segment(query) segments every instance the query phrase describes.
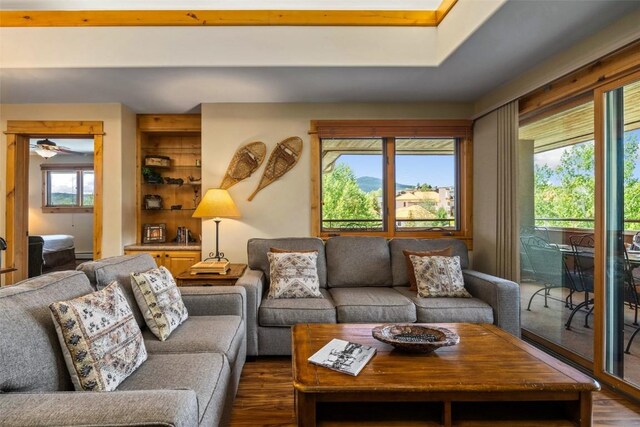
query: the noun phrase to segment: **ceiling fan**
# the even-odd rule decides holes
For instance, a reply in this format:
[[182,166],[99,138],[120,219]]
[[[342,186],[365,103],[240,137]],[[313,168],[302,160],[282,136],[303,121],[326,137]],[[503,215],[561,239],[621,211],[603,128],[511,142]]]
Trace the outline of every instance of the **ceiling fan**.
[[30,146],[37,154],[46,159],[54,156],[57,154],[62,154],[85,155],[85,153],[74,151],[62,146],[59,146],[54,142],[46,138],[46,139],[37,141],[36,144],[31,144]]

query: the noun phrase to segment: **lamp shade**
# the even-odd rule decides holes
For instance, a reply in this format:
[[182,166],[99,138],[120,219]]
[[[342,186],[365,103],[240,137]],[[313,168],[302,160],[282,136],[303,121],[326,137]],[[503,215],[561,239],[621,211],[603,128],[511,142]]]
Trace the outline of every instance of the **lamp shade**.
[[226,189],[212,188],[214,189],[208,189],[204,196],[198,205],[192,217],[197,218],[214,218],[218,217],[235,218],[239,218],[241,215],[230,195]]

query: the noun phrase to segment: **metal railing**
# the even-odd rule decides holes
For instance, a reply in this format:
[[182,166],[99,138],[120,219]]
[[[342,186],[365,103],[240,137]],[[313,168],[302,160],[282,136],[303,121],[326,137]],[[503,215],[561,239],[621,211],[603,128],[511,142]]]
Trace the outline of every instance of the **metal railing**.
[[[322,222],[323,231],[351,230],[374,231],[383,229],[383,219],[324,219]],[[396,218],[396,227],[401,228],[406,228],[428,230],[431,228],[449,228],[453,229],[455,226],[455,218],[413,219],[415,218],[401,219]]]
[[[535,218],[535,226],[564,228],[580,228],[593,229],[595,220],[594,218]],[[624,219],[625,229],[629,230],[638,228],[636,224],[640,224],[640,219]]]

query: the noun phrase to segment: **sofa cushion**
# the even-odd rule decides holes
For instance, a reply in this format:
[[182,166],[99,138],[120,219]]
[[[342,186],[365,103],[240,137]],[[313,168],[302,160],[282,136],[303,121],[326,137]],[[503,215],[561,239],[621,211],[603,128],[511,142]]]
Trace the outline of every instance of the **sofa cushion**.
[[247,244],[248,258],[248,265],[250,269],[257,270],[261,270],[269,282],[270,278],[269,263],[267,255],[271,247],[283,250],[290,250],[294,251],[299,250],[304,251],[313,250],[318,251],[317,266],[318,277],[321,288],[326,288],[327,278],[327,268],[324,243],[320,238],[308,238],[281,238],[271,239],[253,238],[249,240]]
[[268,299],[293,298],[317,298],[321,297],[319,290],[319,283],[317,269],[317,258],[318,254],[315,250],[311,252],[268,252],[268,257],[270,265],[270,275],[271,279],[269,287]]
[[166,267],[162,266],[142,273],[131,273],[131,286],[138,305],[143,314],[146,323],[151,332],[162,341],[166,340],[173,331],[188,318],[188,313],[172,275]]
[[0,392],[48,392],[74,389],[65,362],[48,305],[59,300],[71,299],[94,291],[86,276],[79,272],[63,271],[48,274],[20,282],[14,285],[0,288],[0,383]]
[[97,289],[101,289],[106,286],[114,280],[118,282],[127,299],[136,320],[139,326],[143,327],[145,323],[142,313],[139,309],[131,287],[131,281],[130,274],[144,272],[158,267],[153,258],[147,253],[142,254],[119,256],[106,258],[96,261],[85,262],[77,267],[77,270],[84,272],[87,276],[89,280]]
[[336,323],[336,310],[331,296],[327,290],[321,288],[320,292],[323,298],[270,299],[263,299],[260,306],[258,315],[260,326],[288,327],[300,323]]
[[343,287],[349,287],[390,286],[392,281],[389,250],[386,239],[381,237],[341,236],[328,239],[326,243],[328,286],[332,288]]
[[54,302],[49,306],[68,369],[76,391],[113,391],[146,360],[147,354],[140,329],[135,320],[126,299],[117,282],[114,281],[104,289],[69,300]]
[[389,241],[389,247],[391,259],[391,266],[393,277],[393,286],[403,286],[409,283],[407,272],[407,268],[406,259],[402,250],[415,251],[428,251],[441,250],[451,246],[451,256],[460,256],[461,269],[467,269],[469,263],[467,246],[463,241],[456,239],[419,239],[395,238]]
[[396,287],[395,290],[411,300],[416,307],[417,317],[417,322],[426,323],[493,323],[494,320],[492,307],[478,298],[420,298],[415,291],[411,291],[408,287]]
[[180,354],[149,354],[148,360],[133,374],[119,386],[117,390],[159,390],[190,389],[195,391],[197,396],[200,425],[218,425],[227,396],[225,396],[230,378],[230,365],[222,353],[182,353]]
[[416,310],[412,301],[392,288],[370,287],[358,287],[356,288],[336,288],[329,290],[336,306],[337,322],[342,323],[374,323],[397,322],[416,322]]
[[222,315],[218,316],[193,316],[177,328],[166,341],[159,341],[148,328],[142,331],[148,354],[173,353],[183,353],[187,351],[191,353],[214,352],[224,353],[233,366],[238,355],[242,342],[245,338],[245,326],[241,317],[232,315]]

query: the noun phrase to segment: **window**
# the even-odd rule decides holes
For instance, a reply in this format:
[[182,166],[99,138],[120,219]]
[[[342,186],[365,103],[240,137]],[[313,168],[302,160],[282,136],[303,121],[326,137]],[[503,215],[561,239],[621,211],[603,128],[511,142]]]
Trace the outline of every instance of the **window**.
[[51,213],[64,212],[92,212],[93,208],[94,192],[94,173],[92,165],[69,165],[62,164],[50,165],[40,165],[43,173],[43,212]]
[[315,234],[322,237],[350,234],[380,235],[388,237],[432,237],[447,236],[471,240],[471,187],[465,184],[471,180],[471,122],[463,120],[437,121],[312,121],[313,177],[312,220]]

